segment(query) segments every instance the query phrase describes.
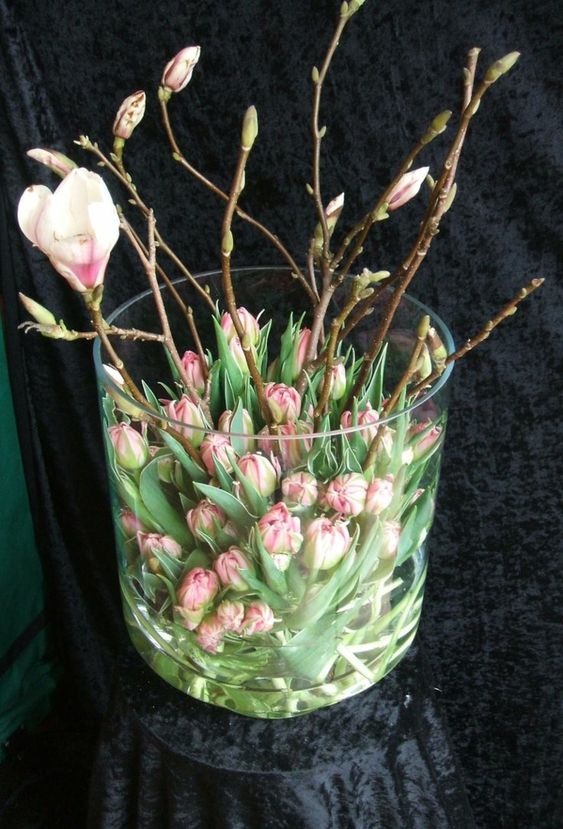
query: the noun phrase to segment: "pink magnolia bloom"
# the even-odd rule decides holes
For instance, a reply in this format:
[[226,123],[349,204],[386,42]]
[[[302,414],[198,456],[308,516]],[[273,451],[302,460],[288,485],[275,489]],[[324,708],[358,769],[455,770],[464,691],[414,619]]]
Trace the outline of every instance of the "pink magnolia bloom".
[[378,515],[386,509],[390,505],[393,498],[393,493],[394,475],[388,475],[384,478],[375,478],[369,486],[367,491],[367,495],[365,507],[367,511],[373,514]]
[[[359,433],[365,443],[369,446],[377,434],[379,417],[377,410],[373,409],[369,401],[363,410],[359,411],[357,417],[357,424],[361,429]],[[353,426],[352,419],[352,413],[349,409],[342,413],[340,423],[343,428],[348,428]]]
[[217,606],[216,615],[224,630],[238,633],[241,629],[245,612],[245,606],[239,601],[224,600]]
[[212,432],[206,435],[201,444],[200,451],[202,460],[210,475],[215,475],[216,470],[215,465],[215,458],[229,473],[232,469],[232,458],[236,458],[236,455],[227,436]]
[[[250,436],[247,438],[242,439],[245,451],[250,453],[254,450],[256,442],[254,436],[254,425],[253,420],[250,414],[246,409],[242,409],[242,434]],[[233,410],[226,410],[219,416],[218,425],[219,430],[227,434],[231,433],[232,427]]]
[[240,573],[240,569],[249,569],[249,564],[242,551],[237,546],[231,546],[227,551],[219,555],[213,564],[214,569],[224,587],[230,587],[238,591],[243,591],[247,589],[247,585]]
[[136,535],[138,547],[142,555],[147,558],[154,556],[154,551],[157,550],[177,559],[181,557],[182,551],[181,545],[170,536],[156,533],[147,533],[138,531]]
[[[440,438],[442,430],[441,426],[434,426],[422,437],[415,442],[412,442],[413,459],[418,459],[431,449]],[[408,437],[414,438],[430,426],[430,421],[426,421],[420,423],[411,425],[408,431]]]
[[112,130],[115,137],[125,140],[129,139],[135,129],[141,121],[145,113],[146,101],[145,91],[139,90],[126,98],[119,107],[114,122]]
[[418,194],[421,186],[429,172],[429,167],[423,167],[411,171],[404,174],[390,193],[387,200],[388,204],[388,210],[393,211],[402,206]]
[[110,253],[117,241],[119,234],[119,218],[107,187],[99,175],[83,168],[75,168],[68,173],[53,193],[44,185],[33,185],[25,190],[18,205],[18,222],[25,236],[46,255],[57,272],[66,279],[73,290],[84,293],[103,283],[104,276]]
[[298,343],[293,370],[293,380],[297,379],[305,363],[307,353],[309,346],[311,335],[311,329],[307,328],[302,328],[298,337]]
[[266,456],[259,454],[247,454],[239,459],[237,465],[240,470],[249,480],[260,495],[267,497],[273,494],[277,487],[278,483],[278,471],[274,465]]
[[199,625],[197,629],[196,640],[202,649],[210,653],[215,654],[222,649],[224,632],[225,628],[216,613],[205,618]]
[[188,526],[194,537],[204,539],[204,536],[215,537],[217,532],[216,528],[217,522],[221,528],[225,527],[227,521],[225,513],[216,505],[208,499],[202,499],[195,507],[187,512],[186,519]]
[[26,152],[28,156],[47,167],[62,178],[65,178],[71,171],[77,167],[77,164],[61,152],[52,149],[34,148]]
[[[244,333],[248,338],[251,345],[254,346],[258,343],[260,331],[260,327],[256,318],[244,307],[237,308],[238,317],[243,328]],[[231,316],[227,311],[221,317],[220,325],[228,342],[238,335],[233,323]]]
[[325,215],[329,231],[332,232],[342,212],[344,206],[345,194],[343,192],[331,200],[325,208]]
[[266,384],[264,388],[265,397],[273,418],[276,423],[285,423],[297,420],[300,414],[302,402],[299,394],[297,390],[282,383],[276,383],[272,382]]
[[324,500],[326,504],[337,512],[350,516],[359,515],[365,507],[366,498],[368,486],[366,479],[359,473],[351,473],[338,476],[328,484],[324,493]]
[[[195,448],[199,447],[204,439],[205,433],[204,429],[205,423],[200,408],[190,400],[188,396],[184,394],[178,401],[170,401],[166,407],[166,411],[170,419],[186,425],[176,427],[180,432],[190,440]],[[190,428],[190,426],[197,429]]]
[[171,60],[166,65],[164,69],[161,81],[162,86],[174,93],[180,92],[189,82],[192,76],[193,71],[199,59],[201,51],[200,46],[190,46],[184,48]]
[[349,531],[344,523],[334,522],[326,517],[321,517],[312,521],[306,529],[303,556],[306,565],[313,570],[327,570],[332,568],[342,559],[349,549],[351,541]]
[[116,461],[122,468],[130,471],[134,471],[143,467],[149,458],[149,452],[147,442],[139,432],[131,426],[123,422],[108,428],[108,434],[114,449]]
[[247,607],[242,626],[242,632],[246,635],[251,635],[261,633],[269,632],[272,628],[274,624],[274,617],[272,609],[266,603],[259,601],[255,601]]
[[139,532],[144,531],[145,527],[137,516],[130,510],[122,510],[119,517],[121,526],[127,538],[132,538]]
[[380,556],[385,559],[394,557],[396,554],[399,542],[401,527],[400,523],[395,521],[386,521],[383,525],[383,541]]
[[272,506],[268,511],[258,522],[257,527],[266,550],[271,556],[280,555],[292,555],[298,553],[303,540],[299,518],[291,515],[287,507],[282,501]]
[[312,506],[316,503],[318,496],[318,483],[314,476],[307,472],[297,472],[287,476],[282,482],[282,491],[284,498],[289,504],[306,508]]
[[[182,366],[187,377],[193,386],[199,393],[203,393],[205,389],[205,380],[204,369],[200,355],[188,349],[184,354],[181,360]],[[205,367],[207,367],[207,358],[205,361]]]

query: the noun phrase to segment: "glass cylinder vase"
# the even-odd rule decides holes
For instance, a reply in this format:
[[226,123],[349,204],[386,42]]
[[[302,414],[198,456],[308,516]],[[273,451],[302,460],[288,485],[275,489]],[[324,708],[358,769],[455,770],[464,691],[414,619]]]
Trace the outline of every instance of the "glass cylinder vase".
[[[182,398],[178,374],[160,342],[113,339],[115,349],[149,403],[139,403],[124,387],[98,340],[94,348],[115,524],[119,572],[125,618],[133,644],[145,661],[166,681],[194,698],[254,717],[281,718],[303,714],[357,694],[382,679],[403,657],[415,637],[420,617],[427,565],[426,538],[432,524],[446,421],[447,389],[451,366],[413,402],[403,394],[388,416],[377,414],[406,369],[422,314],[430,315],[431,334],[416,369],[423,379],[454,345],[448,329],[435,314],[412,297],[404,296],[362,397],[349,404],[352,370],[333,375],[331,417],[315,428],[306,387],[291,418],[284,416],[297,399],[286,391],[295,384],[300,368],[296,321],[307,312],[300,286],[284,268],[259,268],[234,271],[237,303],[259,317],[254,351],[264,379],[284,377],[285,391],[272,390],[272,407],[282,413],[273,429],[263,425],[241,361],[241,386],[224,378],[222,365],[238,356],[236,349],[226,347],[229,333],[202,300],[190,300],[202,345],[219,379],[200,391],[211,411],[206,421]],[[159,324],[150,290],[114,310],[107,323],[120,328],[156,332]],[[346,366],[352,366],[368,349],[384,294],[372,313],[357,325],[346,344]],[[162,294],[180,352],[196,348],[185,313],[163,287]],[[200,274],[199,283],[216,295],[220,273]],[[185,361],[197,386],[194,359]],[[184,296],[185,283],[179,279],[174,286]]]

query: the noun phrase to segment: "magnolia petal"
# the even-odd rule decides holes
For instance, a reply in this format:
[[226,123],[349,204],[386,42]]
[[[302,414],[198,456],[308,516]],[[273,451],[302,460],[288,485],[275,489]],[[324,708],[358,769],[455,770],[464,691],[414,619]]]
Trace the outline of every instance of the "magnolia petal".
[[38,222],[53,196],[52,192],[45,185],[32,185],[25,190],[19,201],[17,215],[19,226],[26,237],[36,246],[41,247],[37,233]]

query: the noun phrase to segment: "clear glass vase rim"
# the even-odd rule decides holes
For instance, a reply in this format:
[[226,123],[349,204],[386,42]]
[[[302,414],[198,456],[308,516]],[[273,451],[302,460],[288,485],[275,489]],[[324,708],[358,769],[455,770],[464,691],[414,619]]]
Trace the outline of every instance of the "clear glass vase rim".
[[[124,391],[106,372],[102,361],[100,340],[96,338],[93,347],[94,362],[97,376],[102,385],[110,388],[133,407],[153,416],[154,411],[138,402]],[[378,425],[390,424],[399,417],[420,408],[432,398],[447,382],[454,368],[453,361],[445,369],[429,390],[412,404],[376,421]],[[316,438],[333,437],[360,432],[373,427],[374,423],[365,424],[318,432],[283,435],[260,435],[259,440],[270,441],[310,440]],[[448,355],[455,350],[454,340],[449,329],[442,319],[428,306],[406,292],[403,298],[416,306],[424,313],[430,316],[432,327],[437,328]],[[111,312],[107,318],[108,324],[112,324],[119,316],[131,306],[152,294],[152,290],[148,288],[127,300]],[[247,273],[271,271],[291,273],[290,269],[282,266],[242,266],[230,269],[233,275]],[[189,429],[196,433],[224,435],[231,435],[238,438],[249,438],[247,433],[226,432],[218,429],[190,425]],[[193,275],[197,279],[221,276],[221,270],[210,270]],[[185,423],[161,414],[159,418],[181,429],[187,428]],[[172,281],[173,285],[184,284],[187,280],[183,276]],[[167,285],[160,285],[160,291],[167,290]]]

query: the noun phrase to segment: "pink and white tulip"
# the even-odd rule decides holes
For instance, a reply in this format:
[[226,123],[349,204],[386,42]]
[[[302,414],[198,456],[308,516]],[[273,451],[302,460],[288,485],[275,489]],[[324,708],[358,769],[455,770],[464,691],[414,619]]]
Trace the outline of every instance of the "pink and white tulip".
[[47,167],[62,178],[65,178],[73,169],[77,168],[77,164],[61,152],[52,149],[34,148],[26,152],[28,156]]
[[[243,307],[237,308],[238,317],[243,328],[244,335],[248,337],[250,345],[256,346],[259,340],[260,328],[258,321],[247,309]],[[221,317],[220,325],[228,342],[238,335],[231,317],[230,313],[226,312]]]
[[393,521],[387,521],[383,523],[382,538],[381,558],[387,559],[395,556],[396,554],[399,542],[401,530],[401,526],[399,522]]
[[18,207],[18,222],[25,236],[46,255],[57,272],[64,277],[73,289],[82,293],[92,290],[103,282],[109,256],[119,237],[119,218],[107,187],[99,175],[83,168],[75,168],[68,173],[53,193],[44,185],[34,185],[26,189],[21,198]]
[[184,354],[181,360],[182,366],[187,377],[191,384],[198,393],[202,394],[205,389],[205,370],[207,367],[207,360],[205,357],[205,366],[203,366],[201,357],[196,353],[188,349]]
[[170,401],[166,407],[166,411],[169,418],[183,425],[176,425],[177,430],[190,440],[195,448],[200,446],[205,436],[204,428],[205,424],[200,408],[190,400],[188,396],[184,394],[178,401]]
[[313,506],[317,501],[319,492],[317,480],[313,475],[307,472],[296,472],[283,479],[281,488],[285,501],[292,506],[297,506],[305,508]]
[[232,463],[236,456],[230,441],[226,435],[219,434],[215,432],[211,432],[206,435],[201,444],[200,451],[202,460],[209,474],[213,476],[216,472],[215,459],[224,467],[226,471],[230,472],[233,468]]
[[[365,409],[358,411],[357,418],[357,424],[359,428],[359,434],[367,445],[369,446],[377,434],[379,417],[377,410],[373,409],[370,403],[367,403]],[[348,428],[353,426],[352,417],[352,413],[349,409],[342,413],[340,423],[343,428]]]
[[245,614],[245,606],[239,601],[224,600],[217,607],[216,616],[225,631],[240,632]]
[[127,538],[132,538],[137,535],[138,532],[142,532],[146,529],[139,518],[130,510],[122,510],[119,517],[120,523],[124,533]]
[[181,558],[182,550],[181,546],[172,536],[155,533],[148,533],[139,531],[136,535],[137,543],[140,551],[143,556],[147,558],[153,557],[156,550],[176,559]]
[[348,473],[348,474],[337,476],[328,484],[324,493],[324,501],[329,507],[337,512],[347,516],[352,516],[359,515],[365,506],[368,484],[364,476],[359,473]]
[[429,429],[430,421],[426,421],[417,424],[411,425],[408,431],[408,437],[412,439],[428,429],[425,435],[417,440],[416,442],[412,441],[413,458],[418,459],[428,452],[434,446],[441,436],[442,430],[441,426],[434,426]]
[[217,527],[224,528],[227,522],[226,515],[220,508],[208,499],[202,499],[195,507],[187,512],[186,519],[188,526],[194,537],[205,540],[205,535],[214,539],[217,534]]
[[279,479],[279,472],[274,465],[265,455],[257,454],[247,454],[240,458],[237,464],[238,468],[249,481],[260,495],[267,497],[273,494],[277,487]]
[[302,400],[297,390],[282,383],[276,383],[272,382],[266,384],[264,388],[264,392],[266,400],[273,418],[276,423],[286,423],[294,421],[298,419],[301,410]]
[[220,619],[216,614],[212,614],[204,619],[197,628],[196,640],[202,649],[209,653],[215,654],[221,650],[223,646],[223,638],[225,629]]
[[296,554],[299,550],[303,541],[300,522],[299,518],[291,515],[285,503],[279,502],[272,507],[258,522],[257,527],[265,549],[271,556],[282,555],[288,556]]
[[300,329],[300,332],[298,338],[298,344],[293,369],[293,380],[297,380],[306,361],[306,357],[309,346],[311,335],[311,329],[307,328]]
[[[245,451],[250,453],[254,450],[256,443],[254,436],[254,425],[253,420],[250,414],[246,409],[242,409],[242,424],[241,426],[242,434],[249,436],[242,439]],[[220,415],[218,422],[218,429],[228,435],[232,429],[232,425],[233,411],[227,410]]]
[[231,546],[227,551],[219,555],[213,564],[214,569],[218,576],[223,586],[232,588],[238,591],[243,591],[247,589],[248,585],[240,574],[240,569],[250,569],[250,566],[242,551],[237,546]]
[[406,173],[401,177],[393,189],[389,194],[387,199],[389,211],[393,211],[401,207],[417,195],[429,171],[429,167],[422,167]]
[[366,511],[372,514],[378,515],[388,508],[393,498],[393,493],[394,475],[388,475],[384,478],[375,478],[368,487],[365,507]]
[[249,369],[245,354],[240,340],[237,335],[228,342],[228,347],[232,358],[238,367],[242,374],[249,374]]
[[334,522],[326,517],[321,517],[312,521],[306,529],[303,553],[304,561],[311,570],[328,570],[335,566],[345,555],[350,547],[351,539],[347,527],[344,523]]
[[115,137],[124,140],[129,139],[135,129],[141,121],[145,113],[146,101],[145,91],[139,90],[126,98],[119,107],[114,122],[112,130]]
[[242,632],[246,635],[251,635],[268,632],[273,628],[274,622],[274,615],[272,610],[266,603],[259,601],[255,601],[247,607],[242,625]]
[[164,69],[161,81],[163,87],[173,93],[177,93],[184,89],[191,79],[193,71],[199,59],[201,51],[200,46],[190,46],[184,48],[177,53],[174,58],[167,63]]
[[117,464],[128,471],[135,471],[141,469],[149,459],[149,451],[147,442],[141,434],[131,426],[123,422],[108,428],[108,434],[114,449]]
[[178,604],[175,609],[182,617],[186,626],[190,630],[194,630],[200,622],[204,615],[206,607],[213,601],[219,590],[219,581],[217,576],[212,570],[208,570],[198,566],[189,571],[184,577],[176,593]]

